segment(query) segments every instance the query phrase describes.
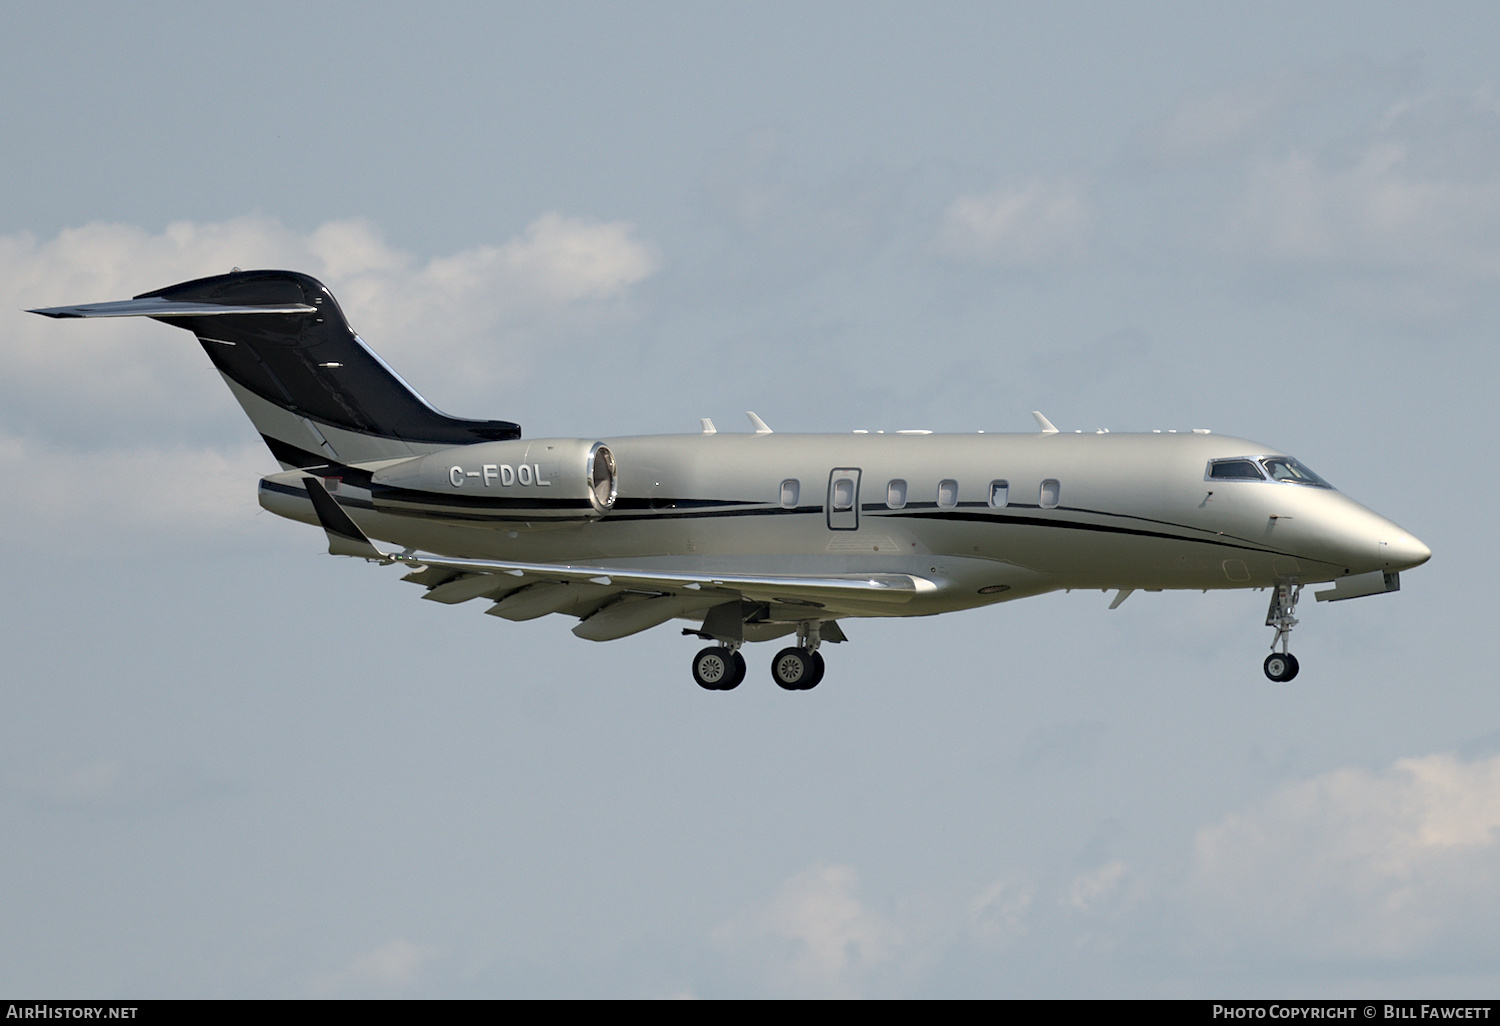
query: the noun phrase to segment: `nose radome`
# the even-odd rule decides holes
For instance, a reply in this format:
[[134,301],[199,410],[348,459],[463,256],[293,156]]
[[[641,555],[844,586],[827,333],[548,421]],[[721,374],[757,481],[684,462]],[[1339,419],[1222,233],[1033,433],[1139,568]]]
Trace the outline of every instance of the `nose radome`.
[[1398,529],[1385,537],[1380,543],[1382,558],[1388,568],[1398,571],[1415,567],[1427,562],[1431,556],[1431,549],[1414,536]]

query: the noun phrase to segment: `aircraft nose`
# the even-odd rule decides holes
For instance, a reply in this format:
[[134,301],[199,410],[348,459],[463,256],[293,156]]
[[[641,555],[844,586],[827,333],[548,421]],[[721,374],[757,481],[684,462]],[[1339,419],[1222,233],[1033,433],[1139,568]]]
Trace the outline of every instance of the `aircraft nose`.
[[1398,528],[1385,535],[1378,544],[1382,560],[1389,569],[1398,571],[1415,567],[1427,562],[1431,555],[1431,549],[1408,532]]

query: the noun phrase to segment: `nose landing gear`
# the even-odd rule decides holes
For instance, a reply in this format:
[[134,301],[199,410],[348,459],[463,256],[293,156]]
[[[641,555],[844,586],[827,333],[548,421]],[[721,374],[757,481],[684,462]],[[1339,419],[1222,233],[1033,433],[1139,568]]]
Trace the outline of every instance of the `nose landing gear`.
[[1277,630],[1271,646],[1272,654],[1267,657],[1263,665],[1264,672],[1269,679],[1276,682],[1288,682],[1296,677],[1300,669],[1298,660],[1288,652],[1289,637],[1292,629],[1298,622],[1293,614],[1303,586],[1295,582],[1279,582],[1273,592],[1265,624]]

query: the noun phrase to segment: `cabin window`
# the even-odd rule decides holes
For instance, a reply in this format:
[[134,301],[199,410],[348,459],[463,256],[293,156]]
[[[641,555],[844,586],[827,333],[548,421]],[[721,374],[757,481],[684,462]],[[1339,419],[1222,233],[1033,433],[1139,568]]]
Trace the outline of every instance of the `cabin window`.
[[800,482],[796,479],[788,479],[781,482],[780,493],[780,505],[784,508],[792,509],[798,506],[800,494]]
[[946,479],[939,482],[937,498],[937,505],[942,508],[951,508],[957,505],[958,497],[958,486],[956,480]]
[[833,508],[837,510],[847,510],[853,507],[854,481],[848,478],[835,479],[833,490]]
[[1264,479],[1260,469],[1254,461],[1249,459],[1231,459],[1214,461],[1210,463],[1207,479],[1212,480],[1252,480],[1259,481]]
[[1008,504],[1008,480],[997,480],[990,483],[989,492],[989,505],[994,508],[1002,508]]
[[1039,504],[1042,508],[1054,508],[1059,504],[1060,496],[1060,482],[1055,479],[1047,479],[1042,482],[1040,487]]
[[891,509],[902,509],[907,503],[907,481],[900,479],[888,481],[886,505]]

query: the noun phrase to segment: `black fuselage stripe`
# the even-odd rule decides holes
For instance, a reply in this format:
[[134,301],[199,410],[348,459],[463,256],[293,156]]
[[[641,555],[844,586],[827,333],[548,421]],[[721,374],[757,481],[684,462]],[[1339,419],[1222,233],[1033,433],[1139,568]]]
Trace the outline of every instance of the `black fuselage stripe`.
[[[1254,544],[1248,540],[1225,536],[1197,537],[1144,529],[1038,517],[964,512],[960,510],[892,511],[874,516],[983,523],[999,526],[1018,526],[1085,531],[1208,545],[1261,554],[1300,559],[1314,558]],[[546,510],[536,509],[535,515],[523,516],[497,511],[488,515],[482,509],[428,509],[406,508],[342,496],[334,496],[341,504],[397,516],[480,523],[512,523],[536,521],[592,519],[549,516]],[[608,520],[630,522],[791,515],[800,516],[823,515],[823,506],[803,506],[794,508],[773,507],[682,511],[668,509],[609,515]],[[306,499],[306,490],[263,481],[262,488]],[[698,505],[717,500],[689,500]],[[507,499],[507,510],[515,508]],[[1203,530],[1183,526],[1181,530]],[[580,503],[578,508],[587,508],[587,503]]]

